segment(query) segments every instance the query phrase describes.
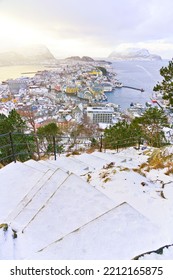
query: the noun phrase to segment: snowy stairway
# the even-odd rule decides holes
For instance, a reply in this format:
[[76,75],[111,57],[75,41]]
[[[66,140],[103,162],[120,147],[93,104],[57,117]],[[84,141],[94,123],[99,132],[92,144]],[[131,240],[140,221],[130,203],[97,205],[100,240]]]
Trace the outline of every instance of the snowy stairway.
[[35,169],[42,172],[46,172],[50,169],[53,170],[48,166],[46,166],[40,162],[38,162],[34,160],[30,159],[30,160],[24,162],[23,164],[27,166]]
[[73,260],[81,259],[82,260],[87,259],[100,260],[126,259],[130,260],[137,254],[143,252],[147,249],[158,248],[163,245],[163,235],[157,230],[159,229],[127,203],[123,203],[117,207],[115,207],[80,227],[66,235],[62,238],[56,239],[51,243],[36,252],[36,255],[32,255],[32,258],[47,259],[47,255],[51,259],[56,259],[64,260],[68,259]]
[[95,152],[94,151],[93,156],[100,158],[99,159],[109,160],[109,162],[114,162],[116,166],[120,166],[125,168],[128,167],[129,167],[129,162],[132,169],[133,168],[138,167],[139,163],[139,161],[134,158],[130,156],[122,157],[124,156],[117,154],[119,153],[113,154],[97,152]]
[[46,204],[51,198],[64,181],[66,180],[69,175],[65,172],[59,169],[55,171],[49,171],[49,176],[47,176],[43,182],[41,182],[35,186],[34,187],[24,198],[19,204],[18,206],[8,218],[7,221],[8,224],[10,222],[12,227],[17,229],[18,230],[24,230],[25,228],[29,223]]
[[77,160],[84,163],[87,163],[90,168],[93,169],[98,169],[103,168],[103,166],[111,162],[109,161],[111,160],[100,158],[99,158],[96,156],[89,154],[85,153],[77,156],[75,156],[75,158],[77,157]]
[[49,168],[54,171],[58,169],[59,168],[56,164],[52,163],[55,162],[53,160],[50,162],[49,162],[46,160],[39,160],[38,164],[39,163],[43,164],[43,165],[48,167]]
[[87,161],[81,162],[83,161],[78,160],[78,158],[74,157],[70,157],[60,156],[62,157],[58,157],[56,161],[52,160],[47,160],[46,159],[45,164],[48,163],[55,166],[67,171],[71,172],[79,176],[84,174],[93,169],[90,165],[91,164]]
[[[70,174],[67,178],[55,191],[40,208],[40,201],[33,199],[33,202],[24,209],[21,214],[16,218],[12,224],[12,227],[16,228],[22,239],[23,237],[31,249],[31,251],[38,251],[58,239],[62,238],[71,232],[76,230],[82,226],[113,208],[116,205],[110,199],[84,181],[76,175]],[[31,219],[29,212],[32,212],[31,205],[36,210]],[[37,240],[38,241],[33,243],[33,240]]]
[[19,214],[32,199],[36,193],[40,190],[47,180],[49,180],[53,173],[51,170],[48,170],[41,178],[28,192],[18,204],[15,208],[5,219],[5,223],[10,224]]
[[43,170],[42,168],[42,171],[26,165],[23,163],[18,162],[14,163],[11,163],[0,170],[0,194],[1,192],[0,201],[1,208],[0,217],[0,222],[5,222],[5,220],[14,210],[20,202],[36,184],[39,184],[39,182],[44,180],[44,176],[47,176],[48,168]]
[[[0,223],[8,223],[9,226],[7,232],[0,231],[0,242],[1,246],[0,257],[8,255],[10,259],[61,259],[72,258],[76,259],[105,258],[131,258],[148,250],[156,249],[168,243],[170,236],[163,234],[168,222],[164,224],[163,231],[160,225],[160,218],[162,223],[165,213],[171,225],[172,217],[169,213],[171,205],[169,201],[158,197],[156,184],[152,183],[149,179],[131,170],[131,162],[136,164],[135,160],[138,160],[138,154],[132,151],[123,156],[122,154],[109,154],[96,152],[92,154],[83,154],[70,157],[61,156],[55,160],[41,160],[37,162],[30,160],[23,163],[12,163],[0,170],[0,204],[1,208],[0,215]],[[103,166],[115,161],[115,168],[127,164],[128,170],[106,170],[109,180],[105,181],[100,175],[104,173]],[[87,181],[87,176],[80,176],[86,174],[91,171],[91,179]],[[13,229],[17,234],[17,239],[12,239]],[[129,252],[122,250],[124,243]],[[163,215],[158,214],[160,207],[163,211]],[[139,155],[139,164],[144,155]],[[146,186],[140,185],[142,181]],[[134,251],[134,244],[137,246]]]

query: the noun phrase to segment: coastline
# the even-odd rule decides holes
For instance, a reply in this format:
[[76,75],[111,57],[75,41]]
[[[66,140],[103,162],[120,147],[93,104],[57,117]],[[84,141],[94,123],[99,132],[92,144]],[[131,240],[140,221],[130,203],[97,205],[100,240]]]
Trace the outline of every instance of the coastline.
[[[21,76],[28,77],[32,77],[36,74],[33,73],[30,73],[30,74],[27,72],[33,72],[42,71],[46,69],[46,67],[45,65],[35,64],[22,64],[24,65],[20,65],[0,66],[0,82],[10,79],[15,79],[23,77]],[[23,73],[28,73],[26,74],[21,74]],[[49,69],[50,71],[50,68]]]
[[[153,87],[160,78],[159,70],[163,66],[167,64],[166,60],[157,62],[151,61],[114,61],[111,65],[113,72],[116,72],[116,77],[121,81],[123,85],[126,85],[139,88],[143,88],[145,92],[141,92],[123,87],[124,88],[116,88],[110,93],[105,92],[108,102],[116,104],[120,106],[123,110],[129,107],[131,103],[140,103],[143,105],[151,100],[153,92]],[[0,66],[0,82],[5,81],[9,79],[15,79],[23,77],[27,77],[32,78],[37,71],[41,71],[46,70],[51,71],[50,64],[48,68],[45,64],[26,64],[24,65]],[[52,65],[53,71],[56,66]]]

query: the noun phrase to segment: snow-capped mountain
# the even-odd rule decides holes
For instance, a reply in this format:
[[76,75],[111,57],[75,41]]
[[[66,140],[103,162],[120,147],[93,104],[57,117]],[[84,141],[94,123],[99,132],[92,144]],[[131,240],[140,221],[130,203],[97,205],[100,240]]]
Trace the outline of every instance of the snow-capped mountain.
[[31,46],[20,47],[11,51],[0,53],[0,65],[15,65],[24,64],[41,63],[45,62],[54,61],[55,59],[53,55],[46,46],[42,45],[29,45]]
[[146,49],[132,48],[128,48],[128,49],[121,51],[113,51],[108,57],[112,59],[113,60],[161,60],[161,57],[157,55],[153,54],[150,54],[148,50]]

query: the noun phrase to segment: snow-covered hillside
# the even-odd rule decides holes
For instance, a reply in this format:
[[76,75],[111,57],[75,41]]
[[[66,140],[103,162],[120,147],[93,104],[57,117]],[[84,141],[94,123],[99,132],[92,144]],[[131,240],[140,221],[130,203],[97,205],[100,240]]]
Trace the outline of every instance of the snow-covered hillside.
[[19,47],[17,48],[12,51],[0,53],[0,66],[7,65],[12,65],[29,64],[50,62],[54,62],[56,61],[54,57],[47,47],[43,45],[29,45],[31,46]]
[[148,50],[146,49],[132,48],[128,48],[122,51],[114,51],[108,56],[113,60],[161,60],[161,57],[157,55],[153,54],[150,54]]
[[[161,150],[150,148],[144,150],[140,149],[129,148],[118,153],[114,151],[86,153],[79,155],[61,156],[55,161],[51,159],[37,162],[30,160],[24,163],[11,163],[0,170],[0,259],[96,259],[173,259],[173,184],[172,145]],[[160,165],[160,156],[165,164]]]

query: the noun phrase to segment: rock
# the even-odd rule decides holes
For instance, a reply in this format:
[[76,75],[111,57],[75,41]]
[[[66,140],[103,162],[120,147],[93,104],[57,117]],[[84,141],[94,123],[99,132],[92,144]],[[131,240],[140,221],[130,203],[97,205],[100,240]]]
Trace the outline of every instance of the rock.
[[84,56],[81,58],[78,56],[73,56],[66,58],[66,60],[70,60],[81,61],[92,62],[95,60],[93,59],[92,58],[88,56]]
[[72,57],[67,57],[66,60],[73,60],[78,61],[79,60],[80,62],[81,58],[78,56],[70,56]]
[[83,61],[89,61],[90,62],[94,61],[94,59],[90,57],[86,56],[84,56],[80,59]]

